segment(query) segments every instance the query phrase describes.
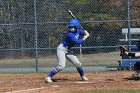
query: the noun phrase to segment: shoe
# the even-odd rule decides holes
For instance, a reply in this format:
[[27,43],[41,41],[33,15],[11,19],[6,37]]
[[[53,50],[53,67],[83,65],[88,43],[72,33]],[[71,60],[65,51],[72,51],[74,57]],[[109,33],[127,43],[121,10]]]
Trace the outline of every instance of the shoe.
[[51,77],[47,77],[45,80],[45,82],[49,83],[53,82],[51,79]]
[[119,46],[120,50],[120,56],[126,55],[126,51],[127,52],[129,51],[122,46]]
[[136,72],[132,74],[131,78],[135,80],[140,80],[140,77],[138,73]]
[[84,76],[82,76],[82,80],[84,81],[88,81],[88,78]]

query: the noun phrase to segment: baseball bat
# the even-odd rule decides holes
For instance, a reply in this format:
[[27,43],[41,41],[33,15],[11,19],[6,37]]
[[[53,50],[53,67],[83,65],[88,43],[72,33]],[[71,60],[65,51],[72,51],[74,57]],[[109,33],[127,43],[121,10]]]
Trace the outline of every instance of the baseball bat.
[[72,11],[68,9],[68,13],[72,16],[72,18],[76,19],[76,18],[72,12]]
[[[68,13],[70,14],[72,18],[76,19],[76,18],[70,9],[68,9]],[[80,24],[80,28],[83,29],[83,28]]]

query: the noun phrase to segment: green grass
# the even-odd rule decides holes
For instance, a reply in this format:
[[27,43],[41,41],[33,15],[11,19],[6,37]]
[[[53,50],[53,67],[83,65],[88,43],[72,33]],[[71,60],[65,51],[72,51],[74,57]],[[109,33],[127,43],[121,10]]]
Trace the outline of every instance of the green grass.
[[100,89],[102,90],[81,90],[77,91],[65,92],[68,93],[140,93],[140,89],[127,89],[123,90],[125,89],[115,90],[106,90]]

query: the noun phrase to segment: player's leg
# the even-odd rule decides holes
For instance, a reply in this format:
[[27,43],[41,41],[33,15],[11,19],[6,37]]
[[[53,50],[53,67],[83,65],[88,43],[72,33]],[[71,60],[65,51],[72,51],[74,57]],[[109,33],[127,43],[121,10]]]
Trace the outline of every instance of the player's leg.
[[84,73],[84,69],[82,67],[80,62],[76,56],[72,54],[68,53],[66,56],[68,60],[70,60],[74,65],[77,69],[77,70],[79,73],[83,81],[84,80],[85,81],[89,79],[85,77]]
[[65,68],[66,59],[65,56],[65,51],[64,51],[61,49],[57,48],[57,54],[58,62],[58,66],[53,69],[45,79],[47,82],[53,82],[51,79],[53,76],[64,68]]
[[140,79],[140,62],[136,62],[134,65],[134,71],[136,71],[132,74],[132,78],[136,79]]

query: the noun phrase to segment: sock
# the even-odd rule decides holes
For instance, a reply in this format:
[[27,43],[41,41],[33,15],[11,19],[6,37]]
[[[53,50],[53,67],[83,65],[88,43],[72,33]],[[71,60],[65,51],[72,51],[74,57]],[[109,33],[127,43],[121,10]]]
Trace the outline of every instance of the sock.
[[129,52],[128,55],[129,56],[135,57],[135,53],[133,53]]
[[49,73],[48,77],[52,77],[51,78],[58,72],[55,70],[55,68]]
[[84,71],[82,67],[78,67],[80,68],[77,68],[77,70],[82,78],[83,75],[84,77]]

